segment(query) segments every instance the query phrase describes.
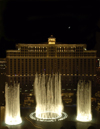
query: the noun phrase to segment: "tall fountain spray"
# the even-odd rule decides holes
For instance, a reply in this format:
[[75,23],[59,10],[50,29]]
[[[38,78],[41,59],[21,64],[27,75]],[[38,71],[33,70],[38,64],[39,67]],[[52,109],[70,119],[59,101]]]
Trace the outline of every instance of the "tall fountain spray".
[[[34,86],[36,101],[36,110],[35,115],[37,119],[42,121],[49,120],[55,120],[62,117],[63,106],[61,96],[61,76],[60,74],[50,75],[47,77],[46,78],[45,74],[41,75],[36,74],[35,77]],[[32,118],[31,115],[30,117]]]
[[5,108],[5,123],[9,125],[16,125],[21,123],[22,121],[20,115],[20,89],[19,91],[20,88],[19,83],[14,83],[14,85],[12,86],[8,86],[8,83],[6,83],[5,86],[5,99],[6,103]]
[[79,80],[77,87],[77,120],[82,121],[91,121],[92,120],[91,109],[91,81],[85,82],[87,81]]

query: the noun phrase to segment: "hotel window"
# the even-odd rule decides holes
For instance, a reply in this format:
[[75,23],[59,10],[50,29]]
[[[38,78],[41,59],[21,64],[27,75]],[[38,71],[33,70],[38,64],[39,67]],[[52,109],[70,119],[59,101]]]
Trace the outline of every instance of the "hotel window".
[[24,50],[24,47],[21,47],[21,50]]

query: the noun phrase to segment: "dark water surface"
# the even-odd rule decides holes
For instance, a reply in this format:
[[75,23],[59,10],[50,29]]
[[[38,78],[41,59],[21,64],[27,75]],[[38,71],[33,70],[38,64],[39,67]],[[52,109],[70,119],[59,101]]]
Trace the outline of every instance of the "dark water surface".
[[50,122],[43,122],[31,120],[29,117],[30,113],[34,112],[35,110],[35,108],[21,108],[21,113],[23,122],[22,123],[22,124],[15,126],[9,126],[4,124],[4,122],[1,122],[1,127],[7,126],[8,127],[10,128],[8,129],[24,129],[26,126],[26,129],[61,129],[59,128],[63,126],[66,129],[70,129],[70,127],[74,125],[76,128],[77,129],[87,129],[90,125],[91,127],[91,125],[95,127],[95,129],[100,129],[100,113],[98,112],[94,109],[92,109],[92,121],[88,122],[80,122],[76,120],[76,106],[67,106],[69,105],[65,106],[64,111],[68,114],[68,118],[66,118],[66,119],[62,121]]

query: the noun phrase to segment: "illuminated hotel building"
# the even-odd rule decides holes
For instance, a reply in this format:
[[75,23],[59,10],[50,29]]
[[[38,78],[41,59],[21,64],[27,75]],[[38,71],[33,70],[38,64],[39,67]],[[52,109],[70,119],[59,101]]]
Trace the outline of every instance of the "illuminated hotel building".
[[7,79],[9,83],[16,81],[20,82],[21,88],[21,92],[31,92],[33,89],[34,76],[36,72],[40,74],[43,73],[47,74],[46,75],[50,74],[54,74],[57,72],[59,72],[62,76],[62,90],[64,91],[71,90],[76,90],[77,83],[79,79],[93,80],[92,81],[92,85],[95,86],[96,70],[96,51],[94,50],[86,50],[86,44],[67,44],[57,43],[55,38],[52,35],[45,44],[22,44],[18,43],[17,46],[16,44],[17,50],[8,50],[6,51],[7,67]]

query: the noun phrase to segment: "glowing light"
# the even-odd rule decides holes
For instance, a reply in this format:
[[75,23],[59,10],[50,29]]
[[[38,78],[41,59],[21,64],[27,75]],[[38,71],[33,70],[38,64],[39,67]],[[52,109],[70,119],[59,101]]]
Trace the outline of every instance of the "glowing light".
[[55,44],[55,42],[49,42],[49,44]]
[[13,118],[8,116],[6,119],[5,123],[9,125],[16,125],[22,123],[21,117],[20,119],[19,117]]
[[89,114],[82,113],[77,116],[77,120],[80,121],[84,122],[91,121],[92,120],[92,116],[93,115]]
[[86,82],[82,80],[81,79],[78,83],[77,90],[77,118],[76,119],[83,122],[90,121],[92,120],[91,109],[91,81]]
[[7,83],[6,82],[5,89],[5,96],[6,100],[5,111],[5,123],[9,125],[16,125],[21,123],[22,121],[20,115],[20,109],[19,94],[20,91],[19,88],[20,90],[19,85],[18,83],[15,84],[14,82],[14,86],[9,86],[9,88]]
[[72,27],[68,26],[68,30],[69,29]]
[[85,47],[84,50],[87,50]]
[[33,116],[33,119],[31,114],[30,116],[33,120],[34,119],[41,121],[41,120],[44,121],[42,120],[49,121],[47,120],[51,121],[61,118],[62,118],[63,104],[62,105],[61,92],[61,74],[49,75],[48,78],[47,85],[46,85],[45,81],[46,78],[45,78],[45,74],[41,75],[36,74],[35,77],[34,86],[36,101],[36,106],[35,119]]
[[[58,114],[58,117],[55,117],[51,119],[50,118],[46,118],[44,119],[40,117],[41,118],[37,118],[36,116],[36,112],[34,112],[29,115],[29,116],[31,119],[43,122],[51,122],[60,121],[65,119],[69,116],[64,112],[62,112],[60,116]],[[49,112],[50,113],[54,113],[56,116],[55,112],[51,112],[47,111],[48,112],[44,112],[45,114]]]

